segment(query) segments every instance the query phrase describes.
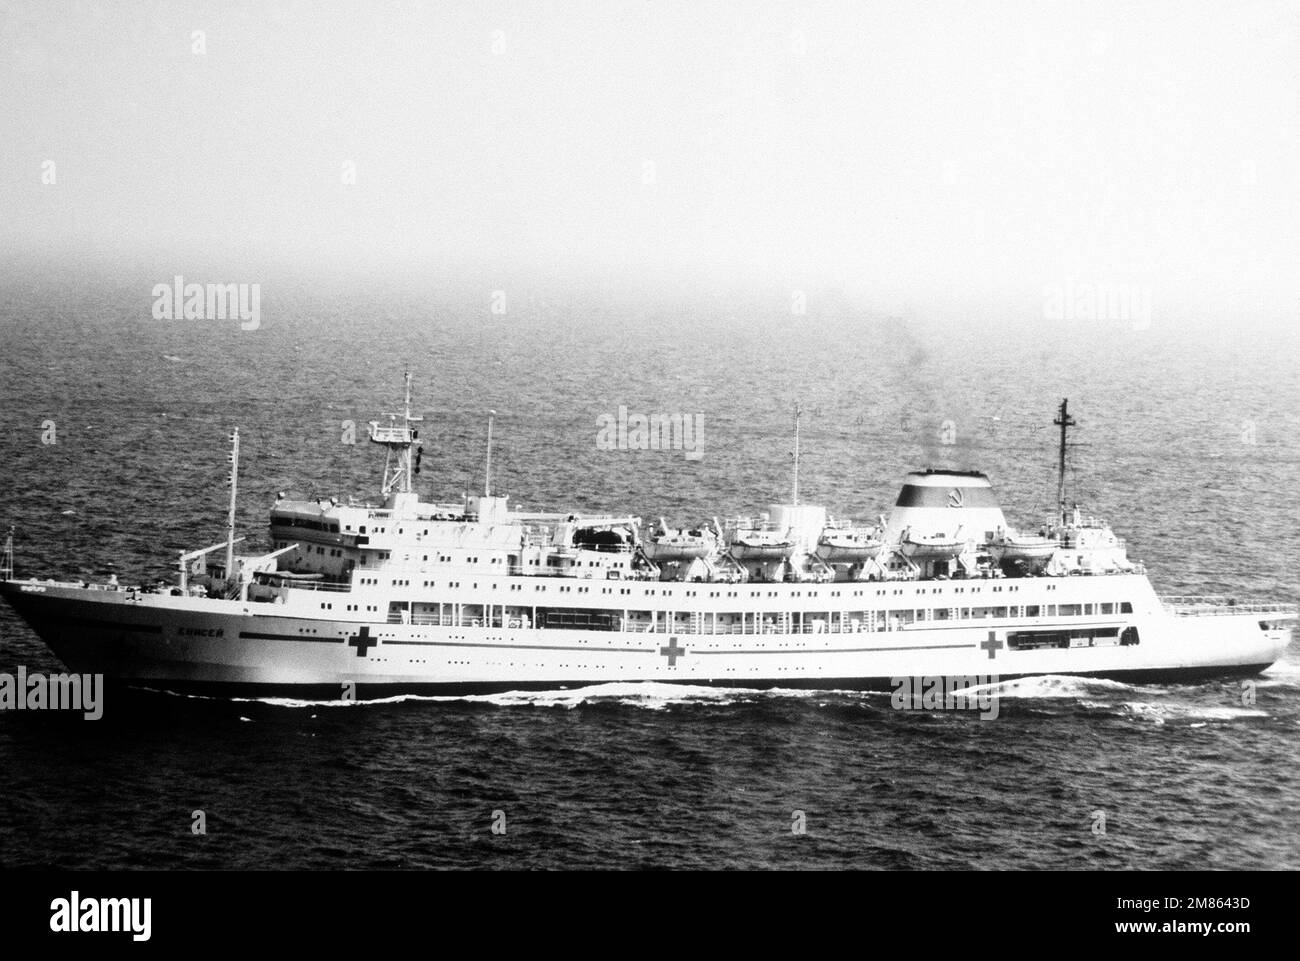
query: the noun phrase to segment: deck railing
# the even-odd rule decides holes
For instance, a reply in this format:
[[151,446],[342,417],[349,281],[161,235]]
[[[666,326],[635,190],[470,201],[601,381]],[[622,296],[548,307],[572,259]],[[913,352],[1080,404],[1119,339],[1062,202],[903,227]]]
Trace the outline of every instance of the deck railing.
[[1160,601],[1168,612],[1177,616],[1204,616],[1265,615],[1292,617],[1297,616],[1297,604],[1260,602],[1249,600],[1241,600],[1225,595],[1172,595],[1160,597]]
[[266,585],[290,588],[296,590],[327,591],[345,593],[352,591],[352,585],[331,582],[300,580],[284,577],[278,585]]

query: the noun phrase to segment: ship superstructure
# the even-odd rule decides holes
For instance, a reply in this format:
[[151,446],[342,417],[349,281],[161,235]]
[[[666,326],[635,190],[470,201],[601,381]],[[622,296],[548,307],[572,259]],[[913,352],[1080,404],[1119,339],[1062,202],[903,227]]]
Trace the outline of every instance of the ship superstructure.
[[[790,504],[771,504],[756,518],[713,520],[691,527],[649,526],[633,515],[518,511],[492,490],[490,456],[483,491],[445,504],[421,500],[413,485],[421,463],[420,418],[411,414],[409,377],[404,410],[369,424],[368,440],[386,451],[379,501],[372,503],[278,497],[271,509],[269,552],[237,556],[232,520],[225,543],[181,556],[179,583],[163,590],[14,578],[11,557],[0,591],[70,668],[160,687],[309,691],[335,697],[341,689],[463,692],[575,686],[612,681],[662,681],[759,687],[883,688],[896,677],[1072,674],[1145,680],[1260,672],[1278,659],[1289,641],[1294,606],[1201,598],[1161,599],[1109,526],[1060,501],[1058,515],[1032,533],[1010,527],[988,478],[983,473],[932,469],[908,474],[891,512],[872,527],[834,521],[823,507],[799,502],[797,473]],[[206,563],[224,549],[225,565]]]

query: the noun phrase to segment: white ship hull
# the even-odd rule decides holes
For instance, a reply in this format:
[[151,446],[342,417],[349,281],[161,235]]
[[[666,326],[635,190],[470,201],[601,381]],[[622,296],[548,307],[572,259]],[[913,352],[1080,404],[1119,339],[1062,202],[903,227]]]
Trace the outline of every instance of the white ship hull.
[[[741,625],[720,626],[717,612],[739,610],[736,600],[718,599],[688,625],[666,618],[651,631],[418,624],[340,619],[321,605],[367,601],[362,594],[294,591],[285,605],[89,590],[71,585],[17,581],[0,583],[0,591],[70,669],[153,688],[312,692],[337,697],[351,684],[365,695],[399,690],[452,693],[567,687],[607,682],[648,681],[754,687],[885,689],[898,677],[996,675],[1001,678],[1049,674],[1096,676],[1139,681],[1190,680],[1206,676],[1259,673],[1280,658],[1291,637],[1286,615],[1242,610],[1201,617],[1179,616],[1164,608],[1143,576],[1123,575],[1101,578],[950,582],[937,590],[933,582],[837,591],[840,598],[808,599],[817,592],[763,589]],[[1027,605],[1070,602],[1085,595],[1131,600],[1131,613],[1027,618]],[[974,618],[936,604],[1007,603],[1006,590],[1015,587],[1017,616]],[[499,595],[516,577],[480,583],[480,597]],[[1066,646],[1025,646],[1024,638],[1041,638],[1054,630]],[[890,611],[925,609],[920,621],[901,623]],[[935,592],[984,591],[982,600],[965,595],[935,602]],[[1134,627],[1137,643],[1119,642]],[[935,619],[942,609],[958,616]]]
[[[782,580],[701,566],[682,581],[653,580],[633,550],[639,519],[621,515],[511,511],[504,496],[467,494],[460,504],[422,502],[411,484],[421,456],[407,378],[406,412],[371,424],[370,440],[386,448],[382,505],[278,497],[270,513],[271,552],[236,557],[232,528],[225,543],[180,554],[178,584],[167,593],[13,578],[12,537],[0,554],[0,592],[70,670],[144,686],[344,697],[403,691],[462,693],[640,681],[756,687],[889,689],[895,678],[1078,675],[1160,681],[1260,672],[1281,657],[1297,613],[1294,605],[1237,603],[1215,598],[1164,604],[1105,524],[1065,524],[1071,554],[1045,576],[928,576],[916,564],[884,581],[827,580],[829,572],[791,563]],[[1006,531],[1007,523],[986,476],[980,473],[930,470],[908,474],[881,536],[913,558],[951,559],[963,543],[961,531]],[[826,509],[796,503],[770,506],[765,528],[740,527],[729,547],[734,561],[786,562],[827,535]],[[224,547],[228,559],[215,575],[203,558]],[[232,435],[232,466],[238,463],[238,434]]]

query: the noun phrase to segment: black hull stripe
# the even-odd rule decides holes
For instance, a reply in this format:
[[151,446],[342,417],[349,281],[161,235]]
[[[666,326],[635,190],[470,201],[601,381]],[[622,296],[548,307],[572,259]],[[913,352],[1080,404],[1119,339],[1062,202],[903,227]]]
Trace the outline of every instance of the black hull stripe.
[[328,638],[298,635],[289,635],[241,631],[238,636],[241,639],[268,640],[338,644],[344,642],[344,638]]
[[381,644],[389,645],[483,648],[519,650],[578,651],[597,653],[645,653],[650,648],[606,647],[546,645],[511,644],[482,642],[438,641],[426,641],[383,639]]
[[980,645],[973,643],[959,644],[927,645],[879,647],[839,648],[793,648],[766,650],[702,650],[698,648],[683,648],[692,654],[707,655],[746,655],[791,654],[828,654],[939,650],[952,649],[967,649],[976,648]]
[[1041,618],[990,618],[988,619],[970,619],[957,623],[941,621],[928,621],[903,625],[891,632],[869,632],[865,630],[861,633],[900,633],[919,630],[931,631],[983,629],[988,630],[1017,629],[1022,630],[1055,629],[1094,629],[1108,627],[1124,627],[1129,621],[1087,621],[1081,622],[1053,620],[1049,621]]
[[[380,643],[385,646],[394,645],[498,649],[506,650],[579,651],[596,654],[607,653],[648,653],[657,650],[658,644],[647,647],[617,647],[540,645],[468,642],[450,641],[426,641],[382,639]],[[681,649],[681,654],[718,655],[781,654],[822,654],[861,653],[976,648],[979,644],[949,644],[909,646],[857,648],[826,648],[814,649],[792,648],[765,650],[705,650],[687,645]],[[680,641],[692,635],[674,635]]]

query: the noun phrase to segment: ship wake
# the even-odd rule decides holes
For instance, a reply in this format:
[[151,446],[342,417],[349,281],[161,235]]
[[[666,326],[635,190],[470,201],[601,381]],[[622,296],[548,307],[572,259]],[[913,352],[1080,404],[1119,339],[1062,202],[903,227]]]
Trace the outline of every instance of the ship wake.
[[788,689],[756,689],[676,684],[638,681],[600,683],[582,687],[532,691],[513,691],[476,695],[428,695],[411,693],[355,700],[282,697],[239,697],[198,694],[143,687],[138,690],[187,699],[233,703],[251,703],[291,709],[313,708],[331,708],[342,709],[412,703],[452,703],[493,705],[503,707],[551,707],[574,708],[585,704],[614,703],[651,709],[663,709],[674,705],[695,703],[730,704],[768,697],[805,698],[835,692]]

